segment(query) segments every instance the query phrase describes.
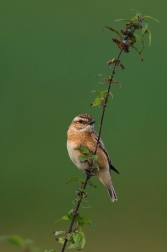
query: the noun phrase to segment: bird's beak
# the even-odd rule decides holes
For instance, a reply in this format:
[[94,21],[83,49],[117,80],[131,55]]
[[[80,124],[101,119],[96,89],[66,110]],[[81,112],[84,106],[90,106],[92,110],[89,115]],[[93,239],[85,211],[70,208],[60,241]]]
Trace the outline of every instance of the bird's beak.
[[91,125],[95,123],[95,120],[93,118],[89,123],[89,125]]

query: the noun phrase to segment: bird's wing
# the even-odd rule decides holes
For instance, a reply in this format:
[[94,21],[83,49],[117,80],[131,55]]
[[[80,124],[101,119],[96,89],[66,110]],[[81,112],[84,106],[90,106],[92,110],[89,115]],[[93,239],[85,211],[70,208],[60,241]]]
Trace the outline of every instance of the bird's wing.
[[[110,159],[108,154],[106,150],[103,142],[101,138],[100,138],[98,146],[100,147],[98,148],[101,148],[107,157],[110,169],[114,171],[119,174],[120,174],[116,168],[112,165],[112,163],[111,159]],[[94,136],[97,142],[98,139],[98,135],[99,136],[97,132],[94,132]]]

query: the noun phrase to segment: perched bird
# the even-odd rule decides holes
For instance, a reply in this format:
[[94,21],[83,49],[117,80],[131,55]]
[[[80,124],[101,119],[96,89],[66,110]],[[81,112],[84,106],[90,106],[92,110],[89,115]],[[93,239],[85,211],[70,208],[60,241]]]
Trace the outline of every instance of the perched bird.
[[[82,162],[80,159],[81,153],[78,149],[81,145],[82,146],[86,147],[90,152],[94,153],[96,146],[98,138],[98,134],[97,133],[94,129],[94,125],[95,121],[90,115],[86,114],[81,114],[76,117],[73,120],[67,132],[67,149],[70,157],[73,163],[80,169],[85,171],[89,169],[91,165],[87,162]],[[98,160],[97,160],[99,168],[100,169],[95,169],[93,175],[95,175],[104,185],[106,187],[112,202],[116,200],[118,200],[117,197],[116,193],[113,186],[110,174],[110,170],[113,170],[119,174],[119,173],[113,166],[106,150],[104,144],[100,138],[97,148],[96,156],[97,155],[98,156]]]

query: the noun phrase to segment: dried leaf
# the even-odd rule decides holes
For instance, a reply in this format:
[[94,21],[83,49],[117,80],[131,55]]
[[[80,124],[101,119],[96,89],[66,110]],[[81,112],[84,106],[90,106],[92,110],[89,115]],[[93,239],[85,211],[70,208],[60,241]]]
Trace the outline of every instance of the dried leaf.
[[64,244],[65,238],[66,237],[58,237],[60,238],[56,238],[56,242],[57,240],[60,244]]
[[55,230],[54,235],[57,236],[61,234],[65,234],[67,232],[65,231],[56,231]]

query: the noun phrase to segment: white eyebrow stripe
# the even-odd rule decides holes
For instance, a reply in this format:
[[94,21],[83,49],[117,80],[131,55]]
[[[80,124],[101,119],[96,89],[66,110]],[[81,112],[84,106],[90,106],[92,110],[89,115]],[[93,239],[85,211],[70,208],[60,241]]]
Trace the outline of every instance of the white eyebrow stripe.
[[75,117],[73,121],[79,121],[80,119],[80,117],[76,116],[78,117]]
[[85,122],[89,121],[88,120],[88,119],[77,116],[78,117],[76,117],[72,120],[75,122],[81,120]]

